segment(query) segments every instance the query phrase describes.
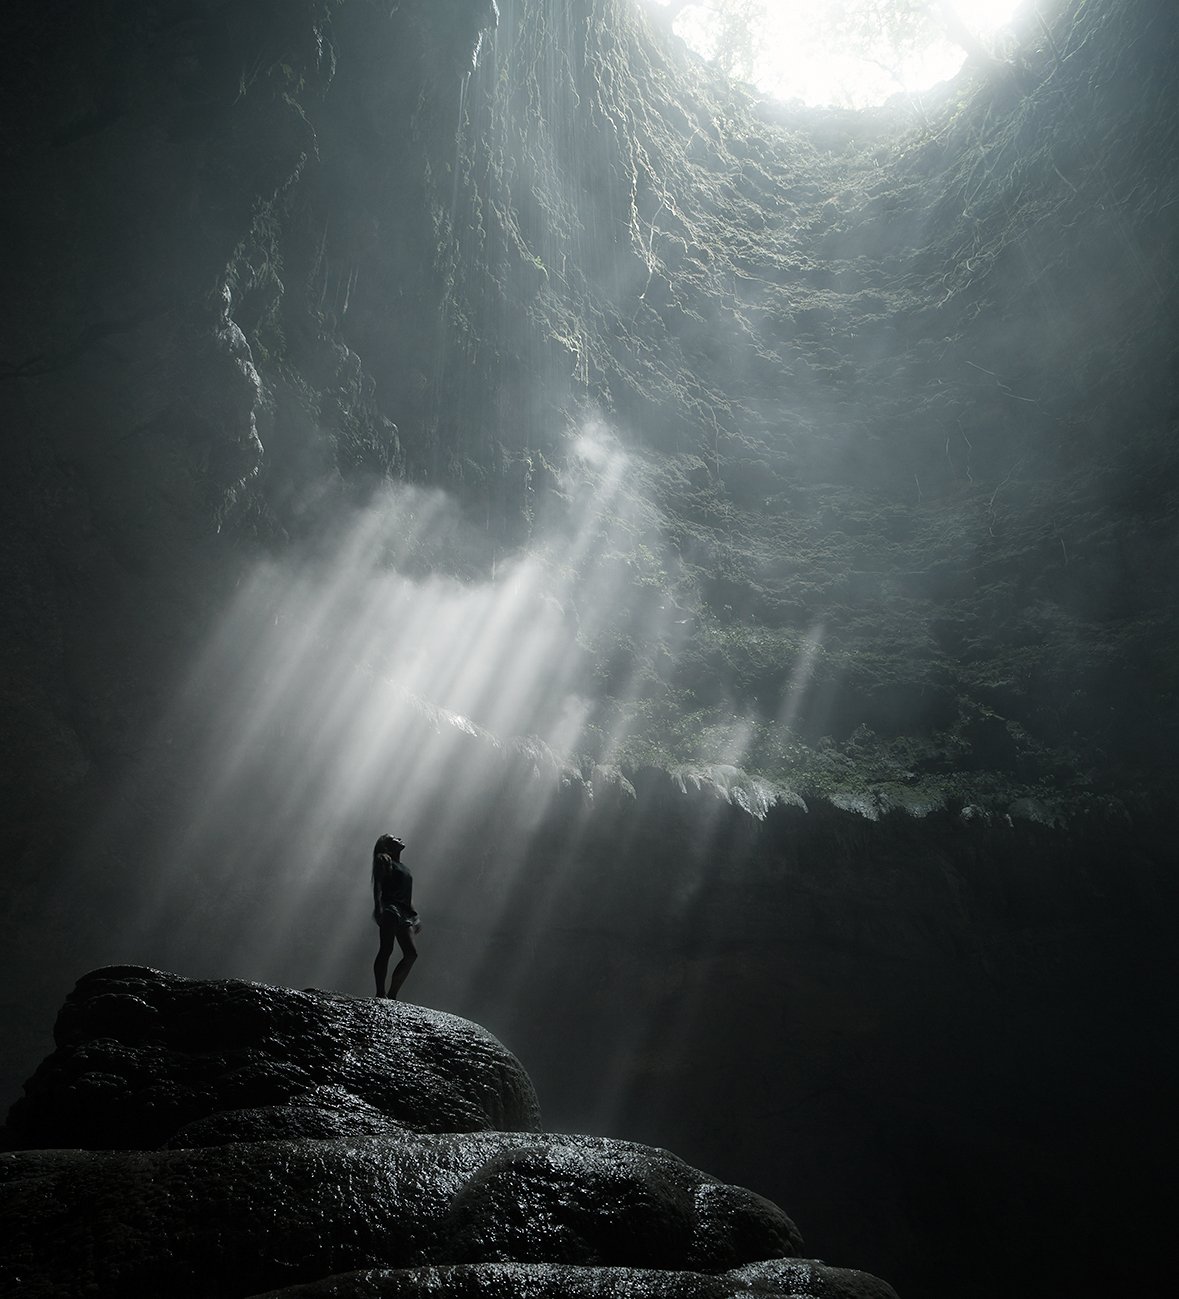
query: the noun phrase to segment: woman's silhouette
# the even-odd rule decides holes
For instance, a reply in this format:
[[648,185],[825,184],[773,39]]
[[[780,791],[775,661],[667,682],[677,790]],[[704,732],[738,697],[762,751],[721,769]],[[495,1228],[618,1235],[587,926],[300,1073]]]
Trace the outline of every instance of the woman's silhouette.
[[[374,904],[374,917],[380,928],[380,945],[373,967],[376,986],[376,996],[396,999],[400,988],[417,958],[414,936],[420,929],[418,914],[412,905],[412,876],[399,858],[405,844],[394,836],[384,834],[377,840],[373,850],[372,881]],[[389,959],[394,949],[395,942],[400,944],[403,955],[393,971],[386,992],[385,983]]]

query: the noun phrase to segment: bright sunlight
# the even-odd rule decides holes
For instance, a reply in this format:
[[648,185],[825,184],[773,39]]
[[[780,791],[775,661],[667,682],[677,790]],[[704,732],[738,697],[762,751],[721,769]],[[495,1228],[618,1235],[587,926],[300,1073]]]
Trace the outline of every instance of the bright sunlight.
[[972,49],[1000,55],[1010,35],[1009,26],[1027,0],[651,0],[654,4],[670,8],[674,31],[693,49],[731,74],[782,100],[800,100],[808,105],[862,108],[882,103],[897,93],[917,94],[957,74]]

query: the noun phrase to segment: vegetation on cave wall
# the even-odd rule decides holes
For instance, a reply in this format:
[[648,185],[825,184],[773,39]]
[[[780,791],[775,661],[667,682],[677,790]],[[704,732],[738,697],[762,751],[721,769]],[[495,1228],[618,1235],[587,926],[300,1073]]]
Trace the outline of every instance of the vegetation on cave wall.
[[[303,109],[316,128],[316,162],[258,214],[230,275],[250,282],[235,304],[271,398],[259,429],[268,454],[255,501],[284,529],[322,473],[399,474],[447,485],[488,532],[493,556],[545,541],[576,493],[573,445],[588,421],[608,428],[630,464],[625,499],[601,521],[597,561],[614,565],[617,617],[587,637],[587,689],[603,699],[584,746],[630,715],[622,763],[739,762],[795,789],[890,787],[890,797],[999,803],[1032,791],[1063,805],[1134,785],[1169,750],[1175,691],[1166,651],[1175,618],[1164,575],[1174,560],[1173,348],[1167,286],[1173,276],[1174,120],[1165,83],[1175,19],[1139,6],[1046,5],[1010,64],[973,68],[917,111],[902,103],[863,113],[789,110],[711,73],[627,0],[577,0],[561,7],[516,0],[500,7],[403,5],[394,16],[362,2],[335,8],[328,30],[342,75]],[[803,661],[811,672],[802,704],[785,699]]]

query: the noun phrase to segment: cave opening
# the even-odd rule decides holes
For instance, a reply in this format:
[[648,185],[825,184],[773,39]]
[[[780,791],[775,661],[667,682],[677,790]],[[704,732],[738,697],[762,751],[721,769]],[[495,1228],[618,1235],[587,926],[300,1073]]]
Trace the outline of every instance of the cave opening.
[[808,4],[763,0],[647,0],[663,10],[664,22],[703,58],[778,99],[811,105],[862,108],[878,105],[894,95],[917,96],[959,73],[968,56],[994,63],[1013,53],[1021,36],[1014,20],[1031,18],[1027,6],[1016,0],[829,0]]

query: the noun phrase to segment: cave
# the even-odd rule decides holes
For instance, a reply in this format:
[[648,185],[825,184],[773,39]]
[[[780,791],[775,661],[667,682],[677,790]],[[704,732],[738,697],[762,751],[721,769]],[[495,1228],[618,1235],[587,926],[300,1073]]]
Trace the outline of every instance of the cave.
[[6,291],[0,382],[6,461],[3,531],[3,1101],[13,1101],[48,1048],[55,1009],[87,969],[126,964],[364,996],[370,991],[369,848],[383,831],[405,838],[425,924],[408,998],[483,1023],[528,1065],[550,1130],[644,1141],[787,1207],[814,1255],[885,1277],[905,1299],[1148,1291],[1165,1277],[1175,1158],[1175,795],[1179,360],[1172,293],[1179,264],[1179,8],[1162,0],[1029,0],[1001,57],[976,50],[948,83],[868,109],[809,108],[732,79],[688,49],[650,0],[98,0],[77,10],[18,0],[3,55]]

